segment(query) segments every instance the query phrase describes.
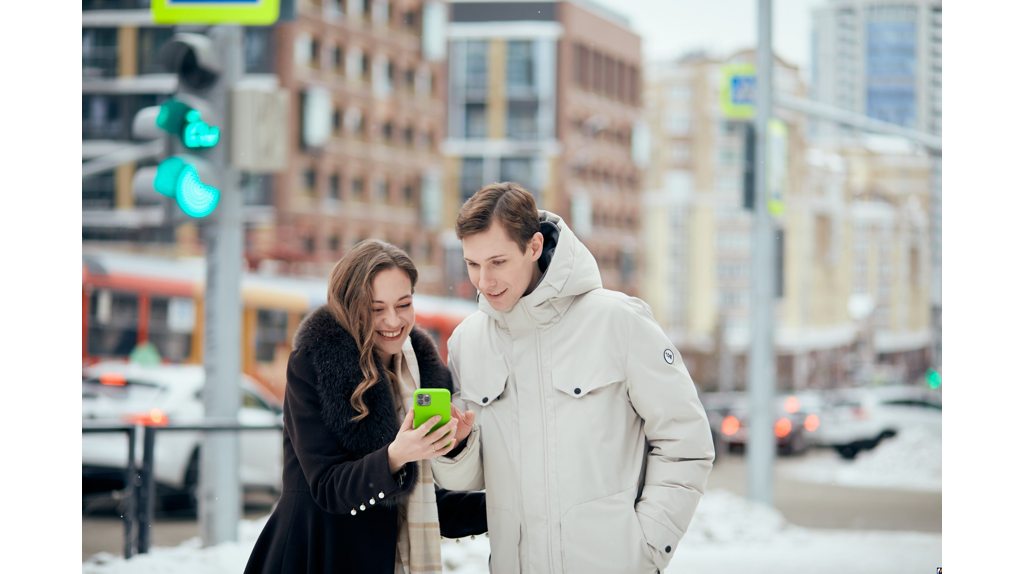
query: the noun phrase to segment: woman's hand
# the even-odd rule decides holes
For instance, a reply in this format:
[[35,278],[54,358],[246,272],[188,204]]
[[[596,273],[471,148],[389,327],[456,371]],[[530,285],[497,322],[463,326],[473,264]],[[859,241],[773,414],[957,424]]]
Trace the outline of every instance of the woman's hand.
[[452,404],[451,407],[451,413],[452,419],[458,421],[458,427],[456,433],[456,444],[460,443],[466,439],[471,432],[475,419],[475,412],[469,409],[464,413]]
[[428,433],[441,419],[440,415],[435,416],[428,420],[418,428],[413,429],[414,413],[413,409],[409,409],[395,439],[388,447],[388,457],[390,469],[393,475],[408,462],[428,459],[449,453],[456,445],[457,441],[452,439],[449,433],[455,434],[459,426],[459,421],[454,417],[446,424],[435,431]]

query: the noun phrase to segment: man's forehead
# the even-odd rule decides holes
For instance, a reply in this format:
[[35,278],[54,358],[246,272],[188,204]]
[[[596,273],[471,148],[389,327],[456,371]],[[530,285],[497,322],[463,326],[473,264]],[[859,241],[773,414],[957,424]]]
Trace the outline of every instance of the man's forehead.
[[486,231],[464,237],[462,241],[463,250],[466,257],[476,256],[485,258],[505,253],[512,247],[516,247],[515,243],[508,235],[503,226],[495,221]]

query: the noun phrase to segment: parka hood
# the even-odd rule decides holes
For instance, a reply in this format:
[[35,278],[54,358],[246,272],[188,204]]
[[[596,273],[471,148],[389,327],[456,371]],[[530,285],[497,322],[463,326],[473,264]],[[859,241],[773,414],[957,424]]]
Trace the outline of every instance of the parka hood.
[[[545,236],[544,255],[550,251],[550,243],[555,243],[553,253],[536,288],[528,295],[519,299],[508,311],[502,312],[495,310],[484,297],[477,297],[480,310],[497,321],[500,326],[507,329],[510,316],[523,314],[536,327],[543,327],[557,322],[567,310],[576,296],[603,287],[598,266],[595,258],[558,215],[539,209],[542,232]],[[545,228],[551,230],[552,225],[558,233],[545,232]]]

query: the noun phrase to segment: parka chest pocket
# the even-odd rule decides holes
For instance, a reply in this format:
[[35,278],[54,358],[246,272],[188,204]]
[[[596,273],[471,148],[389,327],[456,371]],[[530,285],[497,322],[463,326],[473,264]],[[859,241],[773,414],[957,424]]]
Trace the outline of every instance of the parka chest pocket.
[[586,361],[568,361],[557,365],[552,371],[552,383],[555,388],[571,398],[582,399],[588,395],[600,393],[605,388],[625,380],[624,370],[615,357],[604,357]]
[[502,398],[508,379],[508,370],[505,364],[501,362],[496,364],[464,366],[460,373],[461,396],[464,400],[486,408]]

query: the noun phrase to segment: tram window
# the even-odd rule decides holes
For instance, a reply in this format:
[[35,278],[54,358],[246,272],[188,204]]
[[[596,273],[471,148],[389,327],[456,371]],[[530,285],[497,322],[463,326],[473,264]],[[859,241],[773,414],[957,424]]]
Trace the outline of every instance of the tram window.
[[187,298],[171,298],[153,296],[150,305],[149,340],[158,350],[162,358],[175,362],[179,362],[188,358],[192,344],[192,331],[194,327],[194,305],[192,300]]
[[288,319],[287,312],[282,310],[274,310],[260,309],[257,313],[256,348],[256,361],[261,362],[274,362],[277,347],[287,341],[287,329]]
[[138,341],[139,302],[137,294],[100,289],[93,291],[90,297],[88,338],[87,348],[89,355],[102,356],[128,356]]

